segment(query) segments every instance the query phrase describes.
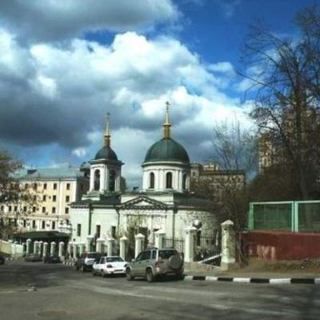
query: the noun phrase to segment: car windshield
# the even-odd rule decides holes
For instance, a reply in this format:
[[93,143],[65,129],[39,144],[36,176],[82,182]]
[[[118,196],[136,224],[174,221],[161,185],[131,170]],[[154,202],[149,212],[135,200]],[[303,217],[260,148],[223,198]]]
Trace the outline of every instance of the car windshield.
[[163,259],[167,259],[171,257],[172,255],[176,255],[177,253],[177,251],[175,250],[160,250],[159,253],[159,257]]
[[124,260],[120,257],[108,257],[107,260],[107,262],[123,262]]

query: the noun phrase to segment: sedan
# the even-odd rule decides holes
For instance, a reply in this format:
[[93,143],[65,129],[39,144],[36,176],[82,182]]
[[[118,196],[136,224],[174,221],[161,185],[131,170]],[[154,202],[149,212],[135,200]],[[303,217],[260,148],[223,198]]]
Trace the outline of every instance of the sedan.
[[92,271],[93,275],[100,275],[104,277],[108,275],[113,275],[118,274],[125,275],[126,269],[126,268],[128,264],[124,259],[119,256],[105,256],[100,258],[99,262],[94,263]]
[[25,259],[26,262],[37,262],[42,261],[42,259],[40,255],[36,254],[30,254],[26,256]]

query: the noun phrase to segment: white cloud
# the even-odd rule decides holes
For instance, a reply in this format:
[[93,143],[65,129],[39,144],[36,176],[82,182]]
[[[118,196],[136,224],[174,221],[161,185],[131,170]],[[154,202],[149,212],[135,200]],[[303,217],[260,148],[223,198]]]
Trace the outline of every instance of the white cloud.
[[102,30],[120,31],[135,30],[151,27],[155,24],[166,22],[175,21],[180,14],[171,0],[163,0],[159,1],[149,0],[93,0],[45,0],[47,1],[39,0],[26,1],[20,0],[2,0],[0,3],[0,17],[9,28],[17,32],[25,39],[31,39],[43,41],[57,40],[79,35],[84,32]]
[[12,33],[2,30],[0,36],[3,51],[0,57],[0,105],[5,105],[8,109],[0,108],[0,135],[2,139],[22,146],[37,146],[54,144],[77,159],[83,161],[92,159],[102,144],[106,112],[111,112],[112,134],[112,146],[120,159],[126,163],[123,170],[130,184],[139,182],[142,162],[146,152],[152,143],[161,138],[165,101],[171,101],[172,136],[186,147],[192,160],[207,160],[210,149],[210,142],[213,123],[228,117],[235,113],[242,115],[242,107],[237,99],[228,97],[221,88],[234,81],[232,65],[227,62],[219,63],[208,66],[201,63],[199,57],[180,42],[170,37],[160,37],[151,39],[133,32],[118,34],[109,46],[90,41],[77,39],[66,42],[62,45],[43,43],[22,46],[17,43]]

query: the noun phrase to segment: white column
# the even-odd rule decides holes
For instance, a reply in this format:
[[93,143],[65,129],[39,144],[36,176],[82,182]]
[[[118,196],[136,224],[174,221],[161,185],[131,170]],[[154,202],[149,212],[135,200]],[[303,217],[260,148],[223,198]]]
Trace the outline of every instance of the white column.
[[54,256],[55,254],[56,244],[53,240],[50,244],[50,256]]
[[90,235],[88,236],[87,236],[86,251],[89,252],[91,251],[91,245],[94,238],[94,236]]
[[126,257],[127,245],[128,238],[124,236],[120,238],[120,256],[125,260]]
[[33,244],[33,253],[35,254],[39,253],[37,252],[38,250],[38,241],[34,241]]
[[159,248],[157,249],[162,249],[164,246],[164,239],[166,234],[165,231],[161,230],[159,230],[155,232],[155,247]]
[[78,248],[78,245],[75,241],[73,244],[73,258],[76,258],[77,256],[78,251],[77,253],[78,249],[77,251]]
[[234,224],[231,220],[227,220],[221,224],[222,232],[222,236],[221,243],[222,247],[221,268],[225,270],[227,270],[235,264],[235,235],[234,230],[233,228]]
[[44,257],[48,256],[48,242],[44,242],[43,245],[43,255]]
[[31,252],[31,248],[32,240],[31,239],[27,239],[26,244],[26,255],[29,255]]
[[144,242],[145,236],[143,234],[139,233],[140,234],[135,235],[135,257],[137,257],[139,253],[143,250],[144,246]]
[[104,248],[104,244],[105,240],[102,238],[98,238],[96,241],[96,252],[101,253],[103,253]]
[[64,243],[65,242],[61,241],[59,243],[59,250],[58,255],[61,259],[64,255]]
[[79,243],[79,255],[81,256],[84,252],[85,244],[83,243]]
[[185,228],[185,253],[184,258],[185,262],[192,262],[194,259],[194,238],[197,230],[194,226]]
[[90,170],[90,182],[89,191],[93,191],[94,189],[94,170],[92,170],[94,169]]
[[107,243],[107,254],[108,256],[112,256],[113,255],[114,239],[112,238],[108,238]]
[[69,256],[70,259],[72,254],[72,250],[73,242],[71,241],[69,241],[67,247],[67,252]]

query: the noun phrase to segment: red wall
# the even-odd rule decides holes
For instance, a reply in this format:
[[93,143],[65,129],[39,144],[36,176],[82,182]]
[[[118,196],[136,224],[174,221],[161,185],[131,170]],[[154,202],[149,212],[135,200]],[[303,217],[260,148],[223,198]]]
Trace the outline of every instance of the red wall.
[[306,258],[320,258],[320,233],[304,233],[282,232],[253,231],[255,232],[241,233],[240,237],[243,251],[250,257],[257,257],[264,260],[298,260]]

